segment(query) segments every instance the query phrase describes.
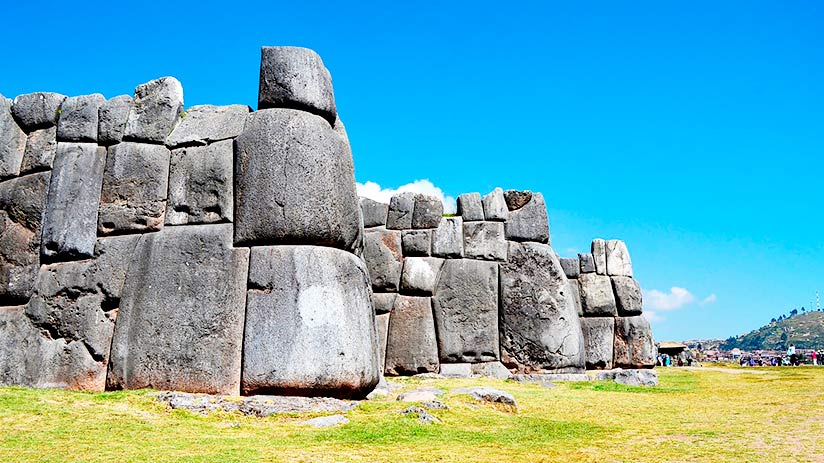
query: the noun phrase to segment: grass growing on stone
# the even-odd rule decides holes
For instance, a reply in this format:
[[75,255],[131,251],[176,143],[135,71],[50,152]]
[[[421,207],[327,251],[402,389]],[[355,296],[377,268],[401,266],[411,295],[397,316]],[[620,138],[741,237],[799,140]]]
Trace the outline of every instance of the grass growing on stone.
[[170,410],[143,391],[90,393],[0,387],[0,462],[293,462],[345,461],[390,462],[572,461],[601,462],[824,462],[824,399],[824,368],[751,369],[660,370],[661,386],[647,389],[608,383],[561,384],[554,388],[485,379],[442,380],[394,379],[408,389],[430,384],[446,390],[482,384],[510,392],[515,396],[521,409],[515,414],[474,402],[466,396],[446,395],[442,399],[451,409],[431,411],[441,422],[433,425],[419,424],[415,417],[396,413],[410,405],[396,402],[393,396],[365,403],[347,415],[351,423],[332,429],[315,429],[296,425],[314,415],[257,418],[228,414],[196,415],[182,410]]

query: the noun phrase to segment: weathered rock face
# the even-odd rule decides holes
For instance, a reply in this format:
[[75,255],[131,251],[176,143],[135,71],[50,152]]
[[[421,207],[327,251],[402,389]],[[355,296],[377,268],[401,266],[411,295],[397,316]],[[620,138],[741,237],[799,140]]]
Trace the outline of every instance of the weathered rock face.
[[613,365],[613,358],[615,323],[615,319],[611,317],[592,317],[581,319],[581,323],[585,346],[587,369],[611,369]]
[[102,236],[115,233],[154,231],[161,229],[165,218],[169,173],[170,153],[166,146],[149,144],[125,142],[110,147],[107,153],[100,204],[98,222],[98,231]]
[[199,105],[189,108],[180,122],[166,140],[166,145],[171,148],[186,146],[206,145],[214,142],[236,138],[243,130],[250,111],[249,106],[241,105],[217,106],[211,105]]
[[124,140],[152,143],[163,143],[180,120],[180,116],[183,110],[183,91],[182,86],[178,80],[172,77],[164,77],[136,86],[133,104],[127,119],[124,135]]
[[254,247],[251,252],[244,342],[242,390],[244,394],[259,394],[263,393],[330,396],[361,399],[378,383],[380,371],[378,365],[379,360],[373,347],[377,342],[374,314],[371,303],[367,271],[361,260],[349,253],[336,249],[311,246]]
[[107,384],[110,389],[150,388],[191,392],[234,394],[240,393],[241,357],[249,250],[232,248],[232,227],[228,224],[168,227],[160,233],[150,233],[141,236],[128,271],[114,334]]
[[627,316],[640,315],[642,312],[642,294],[640,286],[637,281],[630,277],[622,276],[613,276],[611,279],[617,305],[617,313],[621,316]]
[[364,234],[364,242],[363,257],[366,263],[374,291],[397,292],[400,287],[400,281],[403,264],[401,231],[377,228],[368,230]]
[[477,221],[484,221],[484,212],[481,197],[479,193],[468,193],[459,195],[457,202],[457,209],[458,213],[462,218],[464,222]]
[[487,362],[499,359],[498,300],[498,267],[497,263],[466,259],[452,259],[445,261],[438,280],[433,301],[433,308],[441,362]]
[[235,139],[235,241],[239,244],[295,244],[324,245],[352,251],[361,232],[359,203],[355,188],[353,164],[350,151],[342,139],[323,119],[309,113],[287,109],[267,109],[252,114],[243,133]]
[[452,258],[460,258],[464,256],[463,241],[463,222],[461,217],[442,217],[437,229],[432,232],[432,255],[437,257]]
[[260,84],[258,102],[258,109],[275,108],[286,108],[297,109],[319,115],[328,121],[330,125],[336,122],[336,109],[331,76],[317,53],[310,49],[295,47],[262,47],[261,58]]
[[48,204],[45,212],[42,239],[42,255],[50,259],[72,259],[92,257],[96,240],[96,228],[105,160],[105,149],[93,143],[75,143],[65,142],[59,144],[49,187]]
[[549,226],[546,205],[542,194],[522,191],[509,190],[507,204],[509,210],[505,227],[505,233],[506,239],[516,241],[533,241],[543,243],[549,243]]
[[500,265],[500,311],[502,360],[509,368],[578,371],[584,368],[584,346],[580,323],[568,290],[567,279],[553,250],[547,245],[536,243],[523,243],[509,242],[508,261]]
[[402,232],[402,248],[404,256],[429,256],[432,245],[432,231],[428,230],[408,230]]
[[390,315],[390,313],[384,313],[375,316],[375,321],[377,341],[375,345],[378,355],[379,360],[378,361],[379,372],[382,376],[385,366],[385,359]]
[[408,257],[404,259],[400,290],[402,293],[413,295],[432,295],[436,285],[441,267],[443,264],[443,259],[428,257]]
[[585,316],[617,316],[617,310],[611,282],[609,277],[597,274],[581,274],[578,280],[580,284],[580,292],[583,311]]
[[579,259],[580,267],[580,273],[595,273],[596,271],[595,262],[592,253],[583,253],[578,255]]
[[463,224],[464,240],[464,253],[465,257],[485,260],[506,260],[507,256],[507,243],[504,238],[504,227],[503,223],[495,222],[471,222]]
[[373,305],[376,315],[386,314],[390,313],[391,310],[394,305],[395,299],[397,295],[396,293],[372,293],[372,299]]
[[233,140],[225,140],[208,145],[183,148],[172,151],[169,175],[168,207],[165,220],[167,225],[176,225],[204,223],[229,222],[233,221]]
[[32,131],[27,138],[25,150],[20,169],[20,173],[24,174],[32,172],[51,169],[56,155],[57,149],[56,126]]
[[596,273],[600,275],[607,275],[606,250],[606,242],[602,239],[596,239],[592,241],[591,248],[591,252],[593,259],[595,265]]
[[25,304],[31,294],[31,290],[40,265],[40,258],[42,219],[46,204],[50,175],[47,171],[10,180],[0,183],[0,305]]
[[106,101],[104,96],[100,94],[93,94],[66,98],[61,107],[57,127],[57,137],[59,141],[84,142],[97,142],[98,128],[98,112],[101,105]]
[[360,204],[364,222],[364,227],[369,228],[374,227],[385,226],[386,224],[389,205],[384,203],[381,203],[365,197],[360,197]]
[[624,242],[619,240],[610,240],[605,243],[606,260],[607,274],[617,276],[624,276],[633,277],[632,265],[629,253]]
[[412,223],[412,228],[419,229],[430,228],[434,228],[438,226],[443,215],[443,204],[437,197],[419,194],[415,196]]
[[484,214],[484,219],[488,221],[506,221],[508,217],[508,208],[504,196],[504,191],[500,188],[496,188],[484,197],[482,201]]
[[614,366],[624,368],[652,368],[655,363],[656,350],[649,322],[642,316],[634,316],[630,317],[619,317],[615,320]]
[[578,278],[581,272],[580,271],[579,258],[560,258],[560,263],[562,267],[567,278]]
[[25,150],[26,140],[26,134],[18,125],[12,116],[10,100],[0,95],[0,179],[8,177],[15,176],[19,174]]
[[438,352],[433,316],[429,298],[398,295],[395,304],[390,316],[389,330],[385,363],[386,374],[392,375],[413,374],[430,372],[437,373],[439,369]]
[[569,279],[568,284],[568,288],[571,299],[572,298],[575,309],[579,317],[581,317],[584,315],[582,305],[580,293],[580,287],[578,281],[575,279]]
[[14,100],[12,110],[14,117],[20,125],[21,128],[27,132],[42,128],[53,126],[57,124],[60,108],[67,96],[51,92],[37,92],[18,96]]
[[133,101],[131,97],[127,95],[121,95],[108,100],[101,104],[98,115],[98,143],[102,145],[109,145],[121,142],[124,136],[128,117],[133,105]]
[[415,193],[407,192],[394,195],[390,200],[386,225],[388,229],[412,229],[413,214],[415,202]]

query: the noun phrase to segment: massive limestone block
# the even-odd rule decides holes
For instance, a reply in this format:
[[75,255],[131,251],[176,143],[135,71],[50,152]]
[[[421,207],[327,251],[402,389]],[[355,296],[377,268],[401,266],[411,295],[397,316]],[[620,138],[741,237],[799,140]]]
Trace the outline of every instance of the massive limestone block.
[[387,375],[407,375],[430,372],[435,373],[439,372],[438,350],[430,298],[399,295],[396,299],[390,318],[385,365],[385,371]]
[[591,244],[591,252],[595,266],[596,273],[600,275],[607,275],[606,250],[606,241],[602,239],[594,239]]
[[504,237],[504,224],[497,222],[469,222],[463,224],[464,250],[465,257],[486,260],[505,260],[507,257],[507,243]]
[[484,196],[482,201],[485,221],[506,221],[508,217],[508,208],[504,196],[504,191],[500,188],[496,188],[485,196]]
[[[505,229],[506,239],[516,241],[533,241],[543,243],[550,243],[549,226],[546,205],[542,194],[525,191],[508,190],[507,205],[509,210]],[[528,195],[529,199],[526,203],[523,202]]]
[[166,225],[176,225],[203,223],[228,222],[233,221],[233,140],[225,140],[208,145],[182,148],[172,151],[169,172],[168,208],[166,214]]
[[568,279],[568,290],[577,314],[580,317],[584,316],[581,299],[579,283],[577,279]]
[[432,233],[432,247],[431,252],[434,257],[456,258],[460,258],[464,256],[463,240],[463,221],[461,217],[442,217],[438,226]]
[[569,278],[578,278],[581,272],[580,269],[579,258],[559,258],[560,262],[565,274]]
[[432,232],[429,230],[407,230],[402,232],[402,244],[404,256],[429,256],[431,251],[432,243]]
[[57,138],[61,141],[84,142],[96,142],[98,133],[98,112],[101,105],[106,101],[104,96],[100,94],[92,94],[67,98],[62,104],[57,126]]
[[36,129],[54,126],[57,124],[60,108],[67,96],[50,92],[37,92],[18,96],[14,100],[12,110],[14,117],[20,125],[23,130],[30,132]]
[[124,140],[152,143],[163,143],[181,119],[180,116],[183,110],[183,89],[181,83],[173,77],[164,77],[136,86],[133,104],[127,119],[124,135]]
[[382,376],[385,366],[385,361],[387,342],[389,324],[390,314],[386,313],[380,315],[376,315],[375,319],[376,323],[377,337],[376,347],[378,354],[379,362],[378,364],[380,373]]
[[98,115],[98,143],[102,145],[109,145],[121,142],[124,136],[127,122],[129,114],[133,106],[133,101],[130,95],[121,95],[108,100],[101,104]]
[[636,280],[630,277],[622,276],[611,276],[617,307],[618,315],[623,316],[641,315],[642,311],[642,294],[640,286]]
[[161,229],[165,219],[167,189],[169,176],[170,152],[164,145],[125,142],[109,147],[106,159],[98,222],[98,232],[103,235],[115,233],[155,231]]
[[457,210],[464,222],[475,221],[484,221],[484,212],[481,197],[479,193],[467,193],[459,195],[457,202]]
[[204,145],[218,141],[232,139],[239,135],[243,130],[250,111],[248,106],[240,105],[216,106],[212,105],[198,105],[188,109],[180,123],[166,139],[166,145],[171,148],[183,146]]
[[592,253],[582,253],[578,255],[580,266],[580,273],[595,273],[596,269],[594,259]]
[[45,212],[42,239],[42,255],[50,260],[86,258],[93,255],[96,238],[96,228],[105,160],[105,149],[93,143],[83,143],[61,142],[58,147],[50,182],[47,207]]
[[568,372],[580,372],[584,366],[584,348],[580,322],[568,289],[568,281],[552,248],[545,244],[509,242],[508,260],[500,265],[500,322],[502,362],[511,368],[517,368],[523,371],[544,369]]
[[42,218],[45,210],[50,178],[50,172],[43,172],[10,180],[0,183],[0,305],[24,304],[28,299],[40,265]]
[[275,108],[288,108],[306,111],[319,115],[333,125],[336,120],[336,109],[331,76],[317,53],[309,49],[297,47],[262,47],[261,53],[260,82],[258,102],[258,109]]
[[0,95],[0,179],[8,177],[15,176],[19,174],[25,150],[26,140],[26,134],[18,125],[13,118],[11,110],[11,101]]
[[373,305],[376,315],[388,314],[391,310],[394,305],[397,293],[372,293],[372,301]]
[[360,204],[364,222],[364,227],[369,228],[374,227],[385,226],[386,224],[389,205],[364,197],[360,197]]
[[381,228],[368,229],[364,234],[364,242],[363,257],[368,269],[374,291],[397,292],[400,286],[400,281],[403,263],[401,231],[387,230]]
[[652,368],[655,363],[656,350],[649,322],[642,316],[634,316],[630,317],[615,317],[614,366],[622,368]]
[[388,229],[412,229],[413,214],[415,202],[415,194],[410,192],[405,192],[393,196],[390,200],[386,225]]
[[56,127],[50,127],[33,131],[28,135],[26,143],[25,150],[20,169],[20,173],[24,174],[36,171],[52,169],[57,150]]
[[592,317],[590,318],[582,318],[581,323],[585,345],[586,359],[586,365],[587,369],[612,369],[613,363],[615,320],[613,317]]
[[580,292],[583,311],[585,316],[601,317],[617,315],[617,308],[611,282],[609,277],[601,275],[588,273],[580,275],[578,280],[580,285]]
[[438,226],[443,215],[443,202],[436,197],[422,194],[415,195],[412,223],[412,228],[419,229],[430,228],[434,228]]
[[499,359],[498,300],[498,263],[466,259],[451,259],[445,261],[438,280],[433,301],[433,308],[441,362],[449,363],[462,362],[487,362]]
[[353,250],[361,232],[359,203],[355,188],[353,161],[350,150],[341,137],[320,117],[305,112],[289,109],[269,109],[252,113],[242,134],[235,139],[235,243],[252,244],[304,244],[329,246],[347,250]]
[[232,224],[168,227],[159,233],[149,233],[141,236],[134,253],[123,290],[111,352],[107,385],[109,389],[132,389],[145,388],[236,395],[240,392],[241,357],[249,251],[245,249],[232,249]]
[[362,398],[378,383],[380,373],[377,352],[373,349],[377,342],[374,313],[371,305],[368,275],[363,262],[351,253],[327,247],[307,246],[275,246],[251,248],[243,358],[242,388],[243,394],[289,394],[351,398]]
[[605,245],[607,274],[615,276],[626,276],[633,277],[632,265],[629,253],[624,242],[620,240],[608,240]]
[[432,295],[438,280],[439,273],[444,261],[443,259],[430,257],[408,257],[404,259],[400,290],[402,294],[419,295]]

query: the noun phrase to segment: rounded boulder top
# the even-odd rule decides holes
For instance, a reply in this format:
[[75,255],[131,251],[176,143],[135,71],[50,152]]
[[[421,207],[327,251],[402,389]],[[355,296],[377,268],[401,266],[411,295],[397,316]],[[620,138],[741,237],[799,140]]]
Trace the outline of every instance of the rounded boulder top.
[[258,109],[277,108],[286,108],[302,110],[319,115],[334,126],[337,115],[331,76],[317,53],[307,48],[284,46],[263,46],[261,51],[260,84],[259,88]]

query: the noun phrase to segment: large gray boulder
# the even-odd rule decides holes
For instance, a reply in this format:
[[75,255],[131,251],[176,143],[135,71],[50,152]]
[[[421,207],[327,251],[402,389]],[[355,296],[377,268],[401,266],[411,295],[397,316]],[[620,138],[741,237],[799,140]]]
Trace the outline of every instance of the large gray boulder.
[[458,215],[460,215],[464,222],[477,221],[484,221],[484,212],[480,194],[476,192],[477,193],[468,193],[459,195],[457,202],[457,209]]
[[623,276],[632,277],[633,275],[631,259],[627,248],[624,242],[620,240],[610,240],[605,243],[606,260],[607,274],[615,276]]
[[361,197],[360,200],[360,204],[364,222],[364,227],[369,228],[374,227],[385,226],[386,224],[389,205],[387,204],[376,201],[369,198]]
[[128,117],[133,105],[132,97],[127,95],[121,95],[106,101],[100,106],[98,116],[98,143],[102,145],[109,145],[121,142],[124,136]]
[[506,194],[508,213],[507,221],[505,225],[505,233],[506,239],[516,241],[533,241],[543,243],[549,243],[550,239],[548,218],[546,205],[542,194],[525,191],[508,190]]
[[244,394],[288,394],[350,398],[364,398],[379,381],[379,357],[373,347],[377,342],[374,314],[370,300],[369,279],[363,262],[351,253],[327,247],[307,246],[252,247],[250,262],[243,355],[242,390]]
[[406,230],[402,232],[402,247],[404,256],[430,256],[432,245],[432,230]]
[[436,197],[422,194],[415,195],[412,223],[412,228],[419,229],[434,228],[438,226],[443,215],[443,202]]
[[578,278],[583,311],[584,315],[597,317],[602,316],[617,316],[617,308],[610,277],[603,275],[588,273],[582,274]]
[[29,298],[40,264],[41,235],[42,231],[42,219],[46,206],[50,177],[50,172],[42,172],[10,180],[0,183],[0,305],[8,306],[26,303]]
[[463,241],[463,222],[461,217],[442,217],[438,226],[432,233],[432,247],[431,252],[434,257],[454,258],[460,258],[464,256]]
[[11,101],[0,95],[0,179],[15,176],[19,174],[26,146],[26,134],[18,125],[13,118],[11,110]]
[[464,252],[464,257],[485,260],[496,260],[501,261],[507,259],[507,243],[504,236],[504,224],[499,222],[468,222],[463,224]]
[[485,196],[484,196],[482,200],[484,215],[484,219],[488,221],[506,221],[508,217],[508,208],[504,196],[504,191],[500,188],[496,188]]
[[602,239],[594,239],[591,244],[591,252],[595,266],[596,273],[600,275],[607,275],[606,248],[606,241]]
[[36,92],[17,96],[14,100],[12,110],[14,117],[20,125],[21,128],[28,133],[36,129],[48,127],[56,125],[58,120],[60,108],[67,96],[51,92]]
[[390,316],[389,330],[385,363],[385,372],[389,375],[409,375],[428,372],[435,373],[439,372],[438,350],[432,313],[430,298],[399,295],[396,299],[395,304]]
[[235,241],[239,244],[298,244],[330,246],[346,250],[354,250],[361,235],[360,212],[355,186],[353,162],[350,150],[341,137],[321,118],[306,112],[289,109],[269,109],[252,113],[243,132],[235,140]]
[[92,94],[67,98],[62,104],[57,126],[57,139],[60,141],[83,142],[97,142],[98,128],[98,113],[101,106],[106,100],[102,94]]
[[581,372],[584,366],[584,345],[580,322],[568,289],[568,281],[552,248],[546,244],[509,242],[508,260],[500,265],[500,310],[502,362],[509,367],[525,371],[546,369],[564,372]]
[[652,368],[655,364],[656,348],[649,323],[644,316],[634,316],[630,317],[616,317],[615,322],[614,366],[624,368]]
[[123,140],[153,143],[163,143],[174,128],[181,120],[180,116],[183,110],[183,89],[181,83],[173,77],[164,77],[136,86],[133,104],[127,119]]
[[183,146],[205,145],[218,141],[231,139],[237,137],[243,130],[250,111],[248,106],[240,105],[216,106],[212,105],[198,105],[188,109],[180,122],[166,139],[166,145],[171,149]]
[[586,359],[586,367],[591,370],[598,369],[611,369],[613,365],[615,321],[614,317],[589,317],[581,319],[581,323],[585,345]]
[[381,227],[366,230],[364,234],[364,242],[363,257],[368,269],[374,291],[397,292],[400,287],[400,281],[403,263],[401,231],[393,230],[386,230]]
[[57,152],[57,141],[56,136],[57,128],[53,126],[48,128],[39,129],[30,133],[27,138],[25,150],[20,169],[20,173],[24,174],[37,171],[51,169]]
[[98,207],[100,202],[103,173],[106,158],[105,149],[93,143],[82,143],[60,142],[58,147],[51,178],[42,234],[42,255],[50,260],[61,259],[75,259],[93,256],[97,233]]
[[617,314],[620,316],[627,316],[640,315],[642,312],[642,294],[640,286],[637,281],[631,277],[621,276],[613,276],[611,278],[617,306]]
[[160,233],[149,233],[141,236],[131,261],[123,291],[112,345],[107,385],[108,389],[131,389],[148,388],[217,394],[240,394],[241,359],[249,249],[232,249],[232,226],[227,224],[167,227]]
[[178,225],[202,223],[229,222],[233,221],[233,140],[224,140],[205,146],[198,146],[175,149],[171,153],[169,177],[168,204],[165,219],[167,225]]
[[336,109],[331,76],[317,53],[310,49],[297,47],[272,47],[264,46],[261,50],[260,83],[258,101],[258,109],[275,108],[291,108],[316,114],[327,120],[330,125],[335,124],[336,118]]
[[438,280],[433,301],[433,308],[441,362],[489,362],[500,359],[498,320],[498,267],[497,263],[466,259],[451,259],[445,261]]
[[386,226],[389,229],[412,229],[413,214],[415,202],[415,194],[411,192],[405,192],[394,195],[390,200],[388,211]]
[[107,154],[100,203],[98,231],[102,236],[115,233],[154,231],[161,229],[164,224],[169,175],[170,151],[162,145],[125,142],[110,147]]
[[439,273],[444,261],[443,259],[430,257],[405,257],[402,271],[400,291],[404,294],[417,295],[432,295],[438,280]]

